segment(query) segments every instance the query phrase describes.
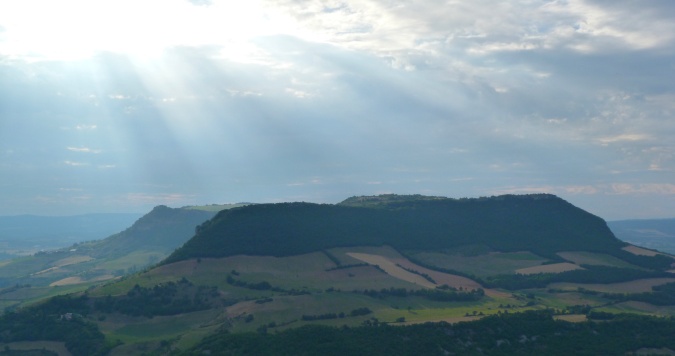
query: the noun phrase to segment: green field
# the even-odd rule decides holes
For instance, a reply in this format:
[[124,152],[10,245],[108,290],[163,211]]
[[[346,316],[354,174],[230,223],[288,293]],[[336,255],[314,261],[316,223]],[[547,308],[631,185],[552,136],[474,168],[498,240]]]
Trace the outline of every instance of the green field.
[[640,268],[615,257],[605,254],[582,251],[574,251],[572,252],[559,252],[558,255],[566,260],[567,260],[579,265],[585,264],[590,265],[600,265],[624,268]]
[[508,273],[514,274],[516,270],[540,265],[548,260],[529,252],[517,252],[507,253],[493,252],[483,253],[476,255],[464,255],[461,250],[447,250],[442,252],[419,252],[410,254],[413,258],[426,264],[446,269],[454,270],[481,277],[489,276]]

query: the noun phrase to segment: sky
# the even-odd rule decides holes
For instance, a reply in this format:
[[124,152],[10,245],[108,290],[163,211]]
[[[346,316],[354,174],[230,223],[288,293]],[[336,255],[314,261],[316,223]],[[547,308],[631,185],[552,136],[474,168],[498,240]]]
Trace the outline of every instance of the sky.
[[333,204],[355,195],[418,194],[459,198],[509,194],[552,193],[606,220],[675,217],[675,3],[671,0],[446,1],[192,0],[8,0],[0,2],[0,215],[67,215],[100,212],[145,212],[157,205],[179,206],[222,203],[303,201]]

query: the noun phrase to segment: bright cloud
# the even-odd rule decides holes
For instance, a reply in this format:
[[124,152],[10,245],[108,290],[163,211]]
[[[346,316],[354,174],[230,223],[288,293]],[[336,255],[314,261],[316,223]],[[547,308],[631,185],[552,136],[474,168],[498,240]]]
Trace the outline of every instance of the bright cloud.
[[[97,201],[110,210],[219,201],[265,201],[304,200],[332,203],[353,195],[383,192],[414,193],[460,197],[507,193],[554,192],[606,218],[673,215],[672,184],[675,179],[675,82],[666,78],[675,78],[675,5],[668,1],[638,2],[625,0],[511,1],[317,1],[151,0],[147,1],[13,0],[0,3],[0,104],[1,200],[8,203],[1,214],[97,209]],[[64,181],[82,193],[60,191]]]

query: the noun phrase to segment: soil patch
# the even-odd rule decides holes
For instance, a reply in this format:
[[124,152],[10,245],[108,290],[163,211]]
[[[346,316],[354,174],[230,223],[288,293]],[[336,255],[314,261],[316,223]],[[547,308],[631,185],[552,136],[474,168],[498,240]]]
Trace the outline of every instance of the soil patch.
[[622,249],[626,251],[636,255],[651,256],[655,256],[661,254],[661,253],[643,248],[631,245],[629,246],[623,247]]
[[361,261],[378,266],[388,274],[396,278],[415,284],[428,288],[435,288],[436,284],[432,283],[421,276],[407,271],[404,269],[396,265],[396,263],[382,256],[362,253],[355,253],[351,252],[346,254]]

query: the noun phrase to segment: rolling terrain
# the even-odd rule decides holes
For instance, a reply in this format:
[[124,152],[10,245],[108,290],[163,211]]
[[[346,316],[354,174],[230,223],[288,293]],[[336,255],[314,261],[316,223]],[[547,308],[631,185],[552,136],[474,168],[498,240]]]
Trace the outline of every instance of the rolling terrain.
[[[373,345],[385,346],[387,338],[411,338],[429,346],[430,354],[448,352],[497,354],[551,349],[557,343],[570,343],[572,336],[588,338],[599,328],[594,320],[616,320],[604,335],[620,338],[635,334],[631,324],[658,328],[649,342],[616,344],[618,353],[675,349],[668,332],[675,324],[671,317],[660,324],[651,316],[675,317],[675,277],[672,256],[633,246],[617,239],[601,219],[549,194],[468,199],[392,195],[350,198],[339,204],[282,203],[252,205],[225,210],[197,226],[195,235],[156,266],[86,290],[28,307],[0,320],[0,334],[9,347],[23,340],[16,319],[36,322],[38,315],[77,315],[78,324],[66,324],[90,336],[90,344],[73,346],[71,335],[31,334],[32,340],[59,342],[74,354],[109,353],[114,355],[221,352],[240,354],[260,352],[271,345],[287,344],[287,354],[303,354],[297,350],[325,350],[327,345],[312,344],[318,340],[333,340],[335,353],[360,338],[349,333],[372,335]],[[504,341],[500,342],[474,339],[477,330],[501,330]],[[428,340],[425,335],[452,335],[458,338]],[[591,350],[606,339],[599,338],[584,345]],[[44,317],[40,323],[63,323],[54,317]],[[624,312],[646,319],[625,319]],[[541,330],[525,330],[529,325],[541,325]],[[83,256],[76,264],[92,263]],[[98,260],[96,253],[82,255]]]
[[83,290],[91,286],[138,271],[160,261],[193,235],[195,227],[214,216],[220,210],[240,206],[240,204],[197,207],[171,208],[164,206],[155,207],[152,211],[141,217],[129,227],[104,239],[79,242],[65,248],[43,251],[31,255],[0,262],[0,288],[0,305],[4,308],[12,307],[48,296],[66,293],[77,290]]
[[71,216],[36,216],[32,215],[0,216],[0,259],[7,259],[30,255],[43,250],[52,250],[69,246],[76,243],[104,238],[127,228],[143,214],[119,214],[91,214]]

